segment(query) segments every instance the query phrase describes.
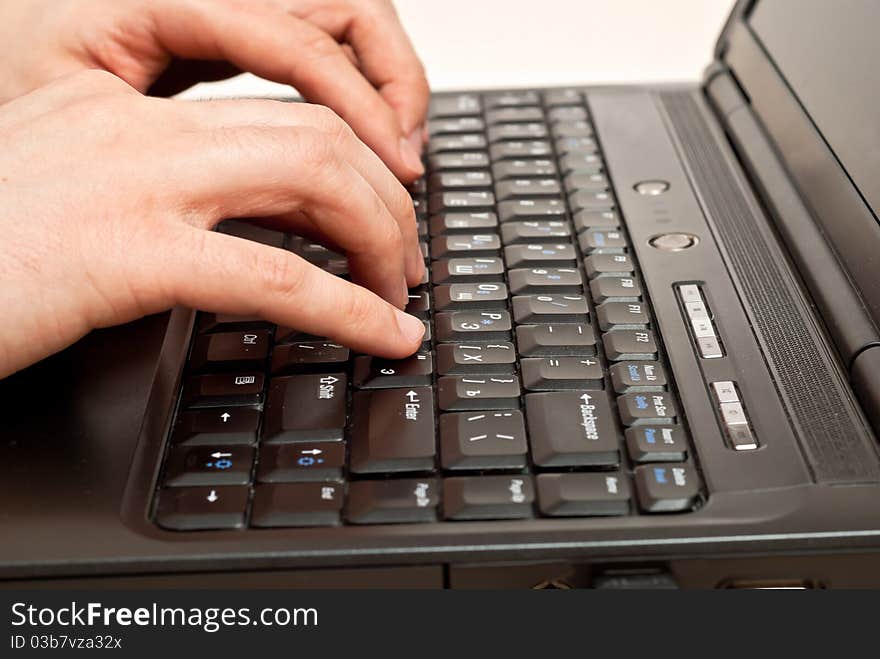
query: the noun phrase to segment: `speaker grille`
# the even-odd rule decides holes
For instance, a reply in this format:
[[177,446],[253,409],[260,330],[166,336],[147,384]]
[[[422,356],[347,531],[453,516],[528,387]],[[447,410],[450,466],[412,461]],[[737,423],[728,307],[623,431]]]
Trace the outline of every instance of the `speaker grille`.
[[763,236],[759,222],[744,199],[731,166],[722,153],[692,96],[686,92],[663,92],[660,96],[707,212],[724,247],[729,265],[735,274],[752,323],[776,381],[776,385],[817,481],[829,483],[876,482],[880,477],[876,447],[860,415],[845,390],[829,354],[818,345],[809,320],[788,285],[789,278]]

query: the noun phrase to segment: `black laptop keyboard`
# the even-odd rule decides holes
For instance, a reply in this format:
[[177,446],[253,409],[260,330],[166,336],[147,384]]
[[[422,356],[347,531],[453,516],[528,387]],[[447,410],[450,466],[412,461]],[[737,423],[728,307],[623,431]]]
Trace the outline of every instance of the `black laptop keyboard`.
[[[178,530],[603,516],[689,512],[700,505],[704,493],[649,302],[603,163],[583,94],[565,90],[437,96],[432,103],[426,177],[411,186],[430,281],[411,291],[409,311],[426,322],[426,340],[418,354],[398,362],[355,354],[333,342],[253,319],[198,313],[175,421],[169,438],[155,504],[155,521],[164,528]],[[230,221],[223,230],[290,250],[340,276],[347,276],[346,259],[300,239]]]

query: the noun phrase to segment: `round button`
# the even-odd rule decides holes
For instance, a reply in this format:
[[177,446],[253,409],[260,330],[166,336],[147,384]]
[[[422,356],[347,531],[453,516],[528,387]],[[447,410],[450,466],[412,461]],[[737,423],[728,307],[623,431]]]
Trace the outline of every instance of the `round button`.
[[673,252],[687,249],[695,245],[698,241],[697,237],[689,234],[679,233],[669,233],[653,237],[649,241],[650,245],[660,250]]
[[650,180],[637,183],[634,188],[639,194],[647,196],[656,196],[664,193],[669,190],[670,186],[668,182],[661,180]]

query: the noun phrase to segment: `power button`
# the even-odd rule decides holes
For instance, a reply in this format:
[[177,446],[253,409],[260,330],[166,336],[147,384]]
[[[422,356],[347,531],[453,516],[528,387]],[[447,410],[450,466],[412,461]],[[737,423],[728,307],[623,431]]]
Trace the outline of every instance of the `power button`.
[[641,195],[648,196],[657,196],[662,194],[669,190],[670,185],[667,181],[659,180],[647,180],[636,183],[634,186],[635,191]]

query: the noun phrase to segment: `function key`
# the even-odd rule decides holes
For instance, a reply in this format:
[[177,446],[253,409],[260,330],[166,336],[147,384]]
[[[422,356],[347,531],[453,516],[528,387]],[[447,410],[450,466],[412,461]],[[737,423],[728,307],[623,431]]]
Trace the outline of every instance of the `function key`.
[[181,397],[183,405],[191,407],[246,406],[258,405],[262,400],[262,393],[264,385],[264,373],[246,372],[237,374],[215,374],[191,377],[185,383]]
[[635,483],[640,507],[646,512],[678,512],[691,510],[698,500],[700,489],[698,477],[692,467],[686,464],[669,464],[665,465],[648,465],[640,466],[635,469]]
[[292,527],[335,526],[340,524],[340,513],[343,503],[343,485],[329,481],[325,483],[315,482],[313,483],[271,484],[260,485],[255,488],[251,519],[251,525],[257,527]]
[[506,476],[455,477],[444,479],[443,517],[450,520],[511,519],[527,518],[533,516],[534,486],[530,476]]
[[573,152],[562,156],[559,161],[561,174],[566,175],[573,173],[597,173],[603,171],[603,165],[601,157],[594,153],[587,153]]
[[580,271],[575,268],[554,268],[545,268],[516,269],[509,271],[510,290],[513,295],[536,294],[578,294],[583,292],[583,283]]
[[258,482],[305,482],[342,480],[342,470],[345,464],[345,449],[344,442],[314,442],[291,444],[267,444],[260,448],[257,475]]
[[657,346],[653,334],[650,330],[615,330],[604,334],[602,338],[607,358],[612,361],[639,360],[657,360]]
[[437,136],[464,133],[476,133],[481,132],[486,128],[482,118],[471,116],[466,117],[438,119],[433,119],[428,122],[428,131],[430,136]]
[[244,485],[250,482],[255,452],[254,447],[244,446],[218,446],[210,445],[191,447],[179,446],[172,449],[167,459],[164,484],[168,486],[240,485]]
[[599,466],[616,466],[620,461],[617,423],[610,404],[604,392],[586,391],[539,393],[525,395],[526,412],[533,462],[540,467]]
[[518,409],[519,405],[520,388],[517,376],[504,374],[486,375],[471,374],[469,375],[452,375],[439,377],[437,384],[438,406],[443,411],[490,410]]
[[492,232],[484,234],[455,234],[447,236],[435,236],[431,242],[431,253],[436,260],[446,256],[459,257],[496,256],[500,254],[501,244],[500,237]]
[[428,161],[430,171],[458,170],[465,170],[489,167],[490,163],[488,154],[481,152],[466,152],[462,153],[440,153],[429,156]]
[[430,232],[432,236],[456,233],[468,233],[479,232],[483,230],[494,230],[498,225],[497,217],[494,212],[485,211],[481,212],[451,212],[432,216],[430,222]]
[[667,383],[667,379],[662,365],[657,362],[624,361],[611,366],[610,372],[612,385],[615,391],[620,394],[634,392],[650,392],[663,391]]
[[517,296],[512,299],[512,307],[515,320],[519,324],[530,324],[546,322],[586,322],[588,318],[588,305],[585,297],[581,295],[531,295],[529,296]]
[[546,159],[534,159],[530,160],[507,160],[496,163],[492,165],[493,176],[496,181],[500,181],[510,179],[515,179],[537,177],[546,177],[555,176],[557,172],[556,165],[552,160]]
[[353,524],[382,524],[431,522],[436,521],[436,509],[439,502],[439,480],[434,478],[401,479],[374,481],[357,481],[350,483],[345,513],[346,520]]
[[466,282],[498,281],[504,273],[504,262],[498,257],[483,257],[481,258],[457,258],[434,261],[431,267],[432,277],[435,284]]
[[482,104],[478,95],[474,94],[460,94],[458,95],[448,95],[436,96],[431,99],[428,113],[431,118],[454,117],[473,116],[481,114],[482,110]]
[[567,213],[565,203],[560,199],[542,199],[536,200],[524,199],[502,201],[498,205],[498,214],[502,223],[513,220],[535,220],[564,218]]
[[521,375],[524,389],[531,391],[546,391],[580,389],[603,389],[604,370],[596,357],[549,357],[547,358],[526,358],[521,360]]
[[621,419],[624,425],[629,426],[640,424],[672,424],[675,420],[677,411],[670,395],[666,393],[657,392],[655,393],[630,393],[619,396],[617,402]]
[[529,178],[525,179],[516,179],[501,181],[495,185],[495,192],[496,198],[500,201],[517,198],[548,197],[558,198],[561,192],[560,185],[556,179],[548,179]]
[[489,341],[502,341],[510,339],[511,327],[511,321],[510,314],[506,311],[483,312],[469,311],[467,312],[443,312],[436,314],[435,323],[438,341],[445,342],[482,340]]
[[592,126],[588,121],[582,120],[575,120],[573,121],[557,121],[552,124],[552,130],[555,137],[591,137],[594,135]]
[[626,477],[618,473],[566,473],[564,474],[542,474],[537,477],[537,485],[539,506],[542,514],[549,516],[602,516],[627,515],[630,511],[630,489]]
[[551,108],[560,106],[581,105],[584,101],[584,97],[582,93],[574,89],[567,88],[565,89],[555,89],[544,92],[544,101],[546,106]]
[[430,385],[433,371],[433,359],[430,351],[421,351],[409,357],[397,360],[392,360],[369,356],[360,356],[355,359],[353,377],[354,386],[363,389],[377,389],[424,386]]
[[252,444],[256,442],[261,413],[256,408],[238,407],[186,411],[180,412],[170,441],[174,444],[187,446],[208,445]]
[[576,231],[581,232],[594,228],[620,228],[620,220],[616,211],[612,210],[602,210],[598,211],[582,210],[577,212],[573,215],[573,219]]
[[542,140],[531,140],[527,141],[506,141],[493,144],[490,148],[490,154],[492,161],[498,161],[511,159],[532,158],[548,158],[554,155],[552,146],[548,141]]
[[562,323],[558,324],[520,325],[516,330],[517,343],[520,353],[525,357],[556,356],[592,356],[596,354],[596,340],[592,326],[585,323]]
[[509,268],[534,267],[555,267],[575,265],[577,257],[574,246],[569,243],[546,244],[540,243],[530,243],[505,246],[504,251],[505,259]]
[[246,510],[251,489],[247,486],[224,486],[222,487],[186,487],[166,488],[160,493],[156,514],[156,521],[159,526],[170,530],[183,531],[218,529],[232,529],[244,527]]
[[224,332],[199,336],[193,346],[189,363],[192,371],[198,371],[224,369],[228,370],[237,369],[261,368],[268,356],[271,337],[269,330],[247,330],[239,332]]
[[588,137],[563,137],[555,140],[555,146],[557,154],[562,157],[571,155],[576,156],[595,156],[598,162],[601,162],[598,153],[598,147],[594,138]]
[[548,119],[551,123],[575,121],[583,121],[588,119],[587,111],[584,107],[577,105],[569,105],[551,108],[548,112]]
[[501,469],[521,469],[526,467],[527,441],[522,413],[518,410],[499,412],[467,412],[441,414],[440,421],[441,455],[443,468],[448,470]]
[[353,473],[362,474],[425,471],[433,471],[436,452],[433,395],[433,390],[428,386],[357,392],[353,397],[350,454],[350,469]]
[[600,277],[591,281],[590,286],[591,296],[595,304],[601,304],[607,302],[635,302],[640,300],[642,293],[641,288],[637,280],[633,277],[611,277]]
[[489,124],[510,123],[519,123],[542,122],[544,117],[542,109],[538,107],[503,107],[487,111],[486,117]]
[[497,124],[489,127],[487,131],[488,141],[492,143],[507,141],[532,140],[540,140],[545,139],[548,135],[548,131],[543,122],[539,123],[511,123]]
[[570,207],[573,213],[582,210],[609,210],[615,208],[615,201],[610,191],[597,189],[590,190],[584,189],[571,193],[568,197]]
[[606,190],[610,189],[609,183],[606,176],[601,173],[592,173],[588,174],[570,174],[564,178],[564,184],[567,192],[574,192],[580,190]]
[[479,170],[475,171],[462,170],[464,171],[439,172],[432,174],[429,179],[428,185],[431,190],[475,190],[490,189],[492,186],[492,177],[488,172]]
[[502,225],[501,230],[502,242],[506,245],[539,242],[554,242],[571,237],[571,230],[568,222],[560,220],[527,220],[523,221],[508,222]]
[[442,375],[476,373],[513,373],[516,360],[516,352],[512,343],[508,342],[488,343],[475,342],[455,344],[437,344],[438,373]]
[[346,420],[347,377],[345,373],[302,375],[272,379],[267,398],[262,435],[264,442],[290,442],[324,440],[329,441],[342,441]]
[[627,449],[632,460],[637,463],[656,462],[676,462],[685,461],[687,454],[687,441],[683,429],[679,426],[664,426],[644,425],[628,428],[625,433]]
[[298,372],[329,370],[337,370],[343,367],[348,362],[350,354],[349,349],[338,344],[327,342],[303,342],[276,346],[272,353],[271,368],[273,374],[300,371]]
[[515,91],[499,93],[485,94],[484,99],[486,108],[490,109],[506,107],[535,106],[540,106],[541,102],[540,95],[534,91],[529,90],[527,91]]
[[644,304],[640,302],[606,302],[596,307],[596,316],[601,331],[606,332],[617,329],[644,329],[648,324],[650,319]]
[[592,254],[585,259],[584,264],[587,275],[590,279],[603,276],[631,276],[634,272],[634,267],[631,260],[627,254],[612,254],[599,253]]

